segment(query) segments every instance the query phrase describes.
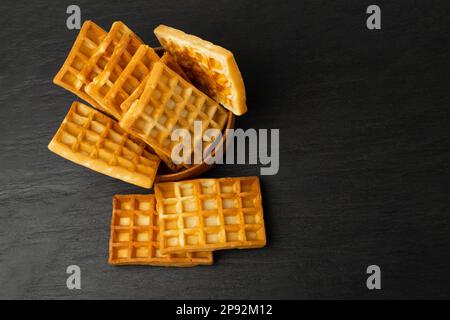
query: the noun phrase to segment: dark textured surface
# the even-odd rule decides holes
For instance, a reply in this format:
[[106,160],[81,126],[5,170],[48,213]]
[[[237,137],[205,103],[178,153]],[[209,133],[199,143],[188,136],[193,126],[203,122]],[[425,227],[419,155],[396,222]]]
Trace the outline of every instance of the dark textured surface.
[[[46,147],[75,96],[50,83],[78,33],[65,28],[67,1],[0,1],[0,37],[0,151],[0,298],[399,298],[450,298],[450,226],[449,207],[450,119],[449,76],[450,66],[448,1],[376,1],[382,8],[382,31],[372,32],[365,28],[367,1],[140,1],[75,1],[81,7],[83,20],[92,19],[107,30],[114,20],[123,20],[150,45],[157,45],[151,30],[160,23],[172,25],[223,45],[234,52],[246,81],[249,112],[237,121],[239,127],[281,128],[279,175],[262,177],[269,246],[265,249],[217,252],[215,266],[186,269],[171,269],[152,267],[112,267],[107,264],[111,199],[114,193],[143,193],[147,191],[93,172],[64,160],[49,152]],[[259,174],[258,166],[222,165],[213,169],[207,176],[215,177]],[[372,292],[365,288],[365,269],[372,263],[382,267],[382,291]],[[66,289],[66,266],[78,264],[82,271],[82,291]]]

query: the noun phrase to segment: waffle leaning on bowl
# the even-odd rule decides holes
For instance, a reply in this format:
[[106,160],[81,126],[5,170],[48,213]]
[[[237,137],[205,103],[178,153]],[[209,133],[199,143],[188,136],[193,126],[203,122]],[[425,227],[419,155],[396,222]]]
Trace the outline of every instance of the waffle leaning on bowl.
[[[234,127],[234,116],[246,113],[245,90],[241,74],[231,52],[209,42],[170,27],[161,25],[154,31],[164,50],[160,55],[148,46],[123,22],[114,22],[108,33],[92,21],[85,21],[63,65],[54,78],[54,83],[70,91],[91,105],[75,102],[49,146],[50,150],[65,158],[110,176],[147,188],[152,187],[154,181],[174,181],[195,176],[207,170],[211,166],[203,163],[197,165],[172,163],[171,154],[173,143],[170,139],[173,130],[180,127],[193,132],[194,120],[202,120],[205,125],[203,129],[212,128],[222,130]],[[152,161],[151,170],[157,172],[156,176],[151,175],[145,182],[122,172],[124,166],[131,172],[137,172],[143,164],[138,161],[143,156],[161,159],[165,166],[160,166],[158,161]],[[131,156],[124,147],[126,139],[132,139],[139,145],[145,145],[141,154]],[[70,120],[79,116],[76,112],[83,109],[86,114],[96,114],[91,118],[79,123]],[[119,127],[123,130],[122,140],[110,138]],[[95,132],[96,124],[110,122],[101,133]],[[69,133],[67,127],[81,126]],[[60,144],[68,141],[73,145],[64,147]],[[134,167],[124,163],[122,159],[134,163]],[[224,148],[222,140],[215,148]],[[202,143],[203,151],[210,145]],[[105,114],[99,115],[93,108]],[[96,120],[102,118],[103,122]]]

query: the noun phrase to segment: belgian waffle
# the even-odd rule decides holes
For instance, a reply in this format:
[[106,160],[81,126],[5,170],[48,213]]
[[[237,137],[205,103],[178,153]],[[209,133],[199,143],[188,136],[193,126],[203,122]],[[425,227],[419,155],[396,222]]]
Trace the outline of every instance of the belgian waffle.
[[[145,45],[141,45],[130,59],[130,53],[123,50],[126,46],[117,45],[110,59],[103,70],[86,88],[87,92],[114,115],[117,119],[121,119],[122,115],[125,110],[121,108],[122,103],[139,88],[150,72],[154,63],[160,59],[153,49]],[[120,66],[126,66],[124,69]]]
[[245,88],[241,74],[233,55],[230,51],[198,37],[184,33],[185,32],[163,25],[159,25],[154,31],[159,41],[166,51],[170,53],[193,81],[197,85],[207,94],[236,115],[241,115],[247,111]]
[[[138,50],[123,73],[120,80],[130,89],[126,91],[133,92],[121,103],[120,107],[123,113],[126,112],[135,101],[140,98],[145,87],[146,82],[154,64],[154,55],[156,52],[150,47],[143,45]],[[159,61],[165,64],[174,71],[183,77],[186,81],[191,82],[183,70],[170,55],[169,53],[165,52],[160,59],[158,58]]]
[[[132,102],[136,101],[141,95],[144,89],[146,81],[153,67],[154,63],[160,59],[153,49],[145,45],[141,45],[124,70],[109,91],[105,94],[104,102],[113,104],[108,107],[117,110],[120,115],[120,119],[124,113],[128,110]],[[178,171],[181,167],[173,163],[170,158],[153,150],[172,171]],[[178,68],[178,71],[182,71],[180,67],[174,61],[164,57],[160,60],[165,63],[169,63],[174,68]]]
[[86,21],[83,25],[76,39],[72,48],[63,65],[53,80],[54,83],[70,91],[96,108],[103,109],[98,103],[85,92],[85,83],[80,78],[80,73],[97,50],[100,44],[106,36],[108,34],[103,29],[91,21]]
[[113,23],[111,29],[100,44],[95,52],[84,66],[79,75],[80,80],[86,83],[90,83],[92,81],[105,70],[110,71],[113,69],[107,66],[117,62],[117,59],[122,58],[122,52],[125,58],[129,61],[137,50],[139,46],[143,44],[142,40],[122,22],[118,21]]
[[153,184],[160,161],[158,157],[145,150],[145,143],[131,136],[118,126],[117,122],[92,108],[78,102],[74,102],[60,127],[48,146],[51,151],[71,161],[101,173],[145,188],[151,188]]
[[179,142],[171,140],[171,135],[174,129],[187,129],[194,138],[192,142],[191,154],[183,155],[184,164],[188,162],[194,149],[199,146],[205,150],[211,145],[202,141],[202,135],[193,136],[194,128],[194,121],[201,121],[203,132],[213,128],[222,131],[227,119],[227,112],[218,104],[185,80],[179,75],[161,62],[156,62],[147,81],[145,89],[140,98],[133,103],[120,121],[120,125],[126,130],[140,137],[159,153],[171,158],[173,150]]
[[161,252],[166,253],[239,248],[255,248],[265,246],[266,241],[260,185],[258,177],[243,177],[239,178],[203,179],[176,182],[156,183],[154,189],[160,221]]
[[113,199],[113,210],[111,226],[110,249],[109,263],[114,265],[137,264],[164,266],[172,266],[185,267],[199,265],[211,265],[213,262],[213,257],[211,252],[197,252],[166,254],[161,253],[159,242],[159,230],[158,215],[156,211],[155,199],[154,195],[115,195]]
[[138,49],[143,43],[141,39],[123,23],[119,22],[114,22],[110,30],[98,47],[96,51],[82,69],[79,74],[79,79],[87,85],[86,92],[96,100],[101,105],[102,109],[118,119],[120,118],[120,113],[118,109],[108,107],[104,100],[104,92],[109,90],[120,74],[130,61],[132,57]]

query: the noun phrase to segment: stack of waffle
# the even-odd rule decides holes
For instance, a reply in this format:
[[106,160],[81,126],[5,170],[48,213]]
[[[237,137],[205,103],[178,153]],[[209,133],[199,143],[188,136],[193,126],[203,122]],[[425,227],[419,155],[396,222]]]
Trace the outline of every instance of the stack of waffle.
[[[195,132],[195,122],[200,121],[202,130],[215,129],[223,131],[230,112],[239,116],[247,111],[244,82],[231,52],[197,37],[163,25],[156,28],[155,33],[164,50],[157,52],[146,44],[122,22],[115,22],[108,33],[90,20],[83,25],[67,58],[54,79],[54,83],[70,91],[91,105],[75,101],[49,145],[50,150],[67,159],[101,173],[146,188],[153,187],[162,160],[172,171],[183,170],[191,166],[194,150],[213,152],[212,143],[206,143],[201,136],[191,139],[191,153],[183,155],[181,163],[172,161],[172,155],[177,145],[171,138],[177,128],[191,133]],[[257,177],[242,178],[204,179],[176,182],[156,183],[154,195],[115,195],[113,202],[113,216],[111,225],[110,264],[143,264],[173,266],[189,266],[212,263],[212,251],[220,249],[261,247],[266,244],[259,181]]]

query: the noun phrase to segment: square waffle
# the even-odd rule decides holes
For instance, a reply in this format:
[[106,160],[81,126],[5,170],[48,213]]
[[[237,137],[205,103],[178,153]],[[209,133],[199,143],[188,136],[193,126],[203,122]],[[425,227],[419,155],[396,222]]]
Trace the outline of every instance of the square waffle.
[[[133,92],[121,103],[120,107],[123,113],[126,112],[135,101],[140,98],[145,87],[146,81],[147,80],[154,63],[153,58],[156,52],[152,49],[145,45],[141,46],[133,57],[129,64],[122,74],[120,80],[124,81],[124,84],[130,88],[128,91]],[[169,53],[165,52],[159,60],[181,76],[187,81],[190,82],[183,70],[170,55]]]
[[160,161],[158,157],[145,150],[145,143],[129,135],[115,121],[98,111],[79,102],[74,102],[60,127],[48,146],[51,151],[71,161],[106,175],[146,188],[151,188],[153,184]]
[[[143,44],[141,39],[121,21],[118,21],[113,23],[110,30],[98,47],[95,53],[90,58],[88,62],[84,66],[79,75],[80,80],[87,84],[92,81],[105,70],[111,71],[111,65],[116,63],[119,58],[124,58],[126,63],[127,64],[128,62],[137,50],[139,46]],[[122,64],[123,69],[126,65],[123,65]]]
[[204,150],[211,145],[202,141],[202,135],[194,135],[194,121],[201,121],[203,132],[210,128],[214,128],[222,131],[227,119],[227,112],[216,102],[197,89],[168,67],[160,62],[156,62],[152,70],[141,97],[133,103],[120,121],[122,127],[141,138],[159,153],[170,158],[173,150],[179,142],[171,140],[171,135],[174,130],[179,128],[186,129],[190,132],[192,137],[191,154],[182,155],[186,164],[193,151],[198,146]]
[[245,88],[241,74],[233,55],[230,51],[195,36],[187,34],[182,31],[164,25],[160,25],[154,31],[159,41],[166,51],[170,53],[191,79],[202,90],[212,98],[237,115],[241,115],[247,111]]
[[242,177],[240,178],[203,179],[185,181],[161,183],[156,183],[154,189],[160,221],[161,252],[166,253],[239,248],[255,248],[265,246],[266,241],[260,185],[258,177]]
[[54,83],[68,90],[92,105],[97,108],[102,109],[98,103],[85,92],[85,84],[79,77],[81,70],[85,67],[89,60],[96,52],[100,44],[108,33],[91,21],[86,21],[83,25],[76,39],[72,48],[63,65],[53,80]]
[[140,45],[130,60],[130,53],[123,50],[127,46],[117,45],[109,61],[102,72],[86,87],[86,92],[88,93],[112,113],[117,119],[121,119],[122,115],[125,110],[121,108],[122,103],[136,91],[147,77],[155,62],[160,59],[153,49],[145,45]]
[[185,267],[199,265],[211,265],[213,262],[213,257],[211,252],[196,252],[169,254],[162,254],[160,250],[159,239],[159,222],[154,195],[115,195],[113,199],[113,210],[111,226],[110,247],[109,263],[114,265],[137,264],[163,266],[172,266]]
[[[146,81],[154,64],[158,60],[166,64],[170,64],[172,68],[177,68],[178,72],[183,72],[181,68],[177,65],[175,61],[166,56],[166,54],[160,59],[154,50],[146,45],[141,45],[124,70],[116,81],[111,90],[105,94],[105,101],[112,100],[111,102],[115,105],[110,107],[116,109],[118,105],[120,108],[120,119],[123,113],[127,111],[132,103],[133,102],[140,97],[144,89]],[[178,171],[181,167],[173,163],[170,158],[153,150],[172,171]]]

